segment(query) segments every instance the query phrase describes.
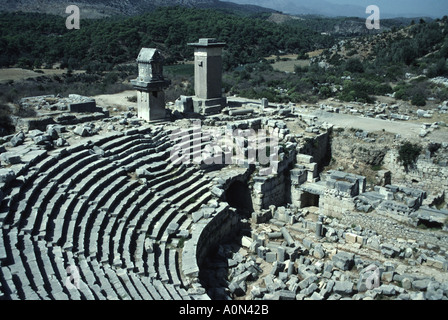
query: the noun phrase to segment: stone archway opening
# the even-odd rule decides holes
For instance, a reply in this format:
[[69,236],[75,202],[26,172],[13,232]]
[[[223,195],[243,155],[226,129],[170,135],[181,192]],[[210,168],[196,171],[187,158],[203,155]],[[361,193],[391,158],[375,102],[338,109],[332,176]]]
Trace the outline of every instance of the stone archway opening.
[[431,221],[420,219],[417,224],[417,227],[427,229],[442,229],[443,227],[443,223],[438,222],[434,221]]
[[226,195],[226,199],[230,206],[236,209],[239,214],[244,217],[250,217],[253,211],[254,211],[250,189],[246,183],[239,181],[233,181],[227,189],[225,195]]
[[307,192],[303,192],[301,196],[301,208],[312,207],[319,207],[319,198],[320,198],[319,194],[314,194]]

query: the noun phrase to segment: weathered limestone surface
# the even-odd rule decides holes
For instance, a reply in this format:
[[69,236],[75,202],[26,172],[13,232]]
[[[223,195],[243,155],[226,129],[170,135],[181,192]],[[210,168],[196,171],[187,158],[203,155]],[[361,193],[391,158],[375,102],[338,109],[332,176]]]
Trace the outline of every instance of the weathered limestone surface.
[[170,82],[169,80],[165,80],[163,74],[163,58],[161,54],[157,49],[151,48],[142,48],[137,59],[139,74],[137,79],[131,81],[137,92],[138,116],[146,121],[159,120],[164,120],[166,117],[164,89],[169,86]]

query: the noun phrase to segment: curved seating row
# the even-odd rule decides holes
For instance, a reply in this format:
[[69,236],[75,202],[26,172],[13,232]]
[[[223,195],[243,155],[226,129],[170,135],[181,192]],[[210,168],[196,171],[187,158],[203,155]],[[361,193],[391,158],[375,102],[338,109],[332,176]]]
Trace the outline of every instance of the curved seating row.
[[[160,127],[120,133],[115,133],[45,155],[41,154],[17,175],[15,181],[4,186],[0,212],[3,218],[0,222],[0,299],[85,299],[89,300],[116,299],[195,299],[186,292],[179,266],[180,252],[173,239],[187,236],[192,222],[191,215],[212,198],[210,191],[211,181],[205,178],[197,166],[173,162],[170,157],[176,140],[169,138],[169,132]],[[145,169],[150,174],[141,179],[135,176],[136,169]],[[197,154],[197,150],[192,150],[192,157]]]

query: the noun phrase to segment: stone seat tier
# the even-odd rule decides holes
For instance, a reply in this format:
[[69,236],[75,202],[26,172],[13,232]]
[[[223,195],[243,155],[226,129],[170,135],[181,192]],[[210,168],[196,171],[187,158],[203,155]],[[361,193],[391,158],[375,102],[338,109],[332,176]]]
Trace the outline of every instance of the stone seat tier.
[[[74,174],[68,183],[64,185],[63,183],[60,189],[50,193],[53,195],[59,195],[56,200],[54,196],[46,201],[42,201],[41,210],[45,210],[51,212],[46,216],[52,219],[45,219],[47,223],[43,222],[44,230],[54,230],[54,227],[48,225],[50,221],[54,221],[60,213],[60,209],[66,199],[67,200],[69,194],[80,194],[79,190],[85,190],[94,184],[101,175],[113,169],[112,167],[107,168],[107,162],[101,159],[90,163],[81,170]],[[48,231],[44,233],[47,241],[51,241],[52,238]],[[104,163],[104,169],[98,169],[99,165]],[[61,186],[55,182],[56,186]],[[123,174],[121,171],[117,174]],[[112,177],[108,177],[110,180]]]
[[[114,247],[117,247],[117,250],[114,250],[114,254],[118,252],[130,252],[126,251],[123,251],[123,245],[131,238],[125,236],[126,232],[128,228],[124,228],[127,224],[126,221],[131,221],[138,212],[138,207],[134,206],[134,209],[124,212],[123,209],[116,215],[123,219],[123,223],[120,224],[115,230],[117,230],[116,236],[114,238],[114,243],[115,243]],[[181,181],[188,176],[191,177],[191,173],[187,171],[178,176],[172,179],[170,183],[174,183],[178,181]],[[143,186],[139,191],[139,192],[133,195],[133,200],[139,197],[138,196],[142,195],[145,190]],[[158,185],[152,188],[157,190]],[[128,268],[133,268],[133,265],[129,265]],[[171,180],[162,183],[167,184]],[[127,208],[126,204],[123,208]],[[114,232],[114,227],[111,232]],[[183,182],[188,184],[188,179],[187,182]],[[126,267],[126,264],[123,265]]]
[[[96,194],[100,196],[102,191],[104,191],[106,187],[115,190],[117,186],[129,179],[128,178],[125,171],[120,168],[118,168],[102,178],[98,179],[91,192],[92,194]],[[54,228],[48,228],[48,230],[54,230],[52,236],[50,232],[46,240],[57,242],[62,238],[62,228],[65,217],[55,217],[53,220]],[[89,212],[86,212],[86,216],[89,217],[90,210],[92,206],[88,207]],[[105,201],[105,199],[99,198],[100,200]],[[62,204],[57,207],[62,208]],[[60,223],[56,223],[57,220]]]
[[200,196],[207,191],[210,187],[207,180],[199,179],[200,175],[197,175],[197,180],[186,188],[177,194],[172,198],[171,208],[154,226],[154,228],[151,233],[151,237],[155,239],[161,239],[162,235],[169,223],[174,220],[174,216],[178,214],[185,215],[180,212],[188,203],[192,203],[196,202],[196,196]]
[[[101,248],[101,243],[104,238],[105,234],[104,230],[107,230],[106,237],[110,231],[112,224],[108,224],[109,216],[114,215],[112,214],[110,208],[115,208],[117,201],[127,188],[129,190],[127,186],[122,186],[119,190],[115,191],[115,190],[109,188],[106,193],[103,199],[109,199],[105,204],[100,203],[96,204],[98,209],[104,212],[108,212],[106,217],[101,222],[99,230],[99,235],[97,247]],[[158,183],[160,183],[170,178],[176,174],[171,167],[167,167],[164,171],[159,174],[158,178],[151,180],[151,186],[148,182],[146,187],[154,186]],[[151,188],[147,188],[146,192],[137,200],[140,203],[145,203],[149,201],[149,198],[153,196],[153,192]],[[185,168],[180,168],[180,173]],[[113,196],[115,192],[118,196]],[[103,254],[107,254],[104,251],[103,249]]]
[[47,293],[40,295],[36,289],[31,287],[35,285],[28,277],[29,270],[26,261],[24,262],[22,258],[23,256],[20,251],[21,248],[19,239],[17,229],[12,229],[8,231],[4,230],[4,248],[8,256],[8,260],[3,262],[2,271],[5,275],[5,280],[8,290],[4,290],[11,292],[12,296],[18,299],[24,299],[28,296],[31,296],[27,293],[33,292],[32,296],[38,299],[44,299]]
[[[88,200],[92,195],[96,195],[96,192],[106,185],[110,181],[115,177],[111,176],[107,176],[100,179],[101,175],[106,174],[112,170],[117,166],[110,165],[105,166],[101,169],[96,170],[94,175],[87,176],[79,183],[78,183],[77,187],[72,190],[72,193],[78,194],[81,193],[81,194],[85,192],[86,188],[90,186],[91,184],[99,179],[101,183],[97,183],[95,187],[91,192],[87,192],[84,194],[88,194]],[[126,174],[118,169],[114,169],[116,174]],[[94,168],[90,168],[83,170],[87,172]]]
[[[100,281],[98,276],[96,273],[101,271],[94,271],[90,264],[84,256],[79,256],[76,262],[76,265],[79,269],[80,275],[82,279],[85,279],[85,284],[91,291],[90,296],[85,297],[88,300],[107,300],[106,287],[106,286],[99,286]],[[110,284],[109,286],[107,288],[110,288]]]
[[[24,209],[25,211],[29,210],[33,203],[28,200],[37,199],[41,192],[40,192],[48,183],[50,179],[60,172],[61,168],[66,168],[67,171],[76,169],[77,161],[89,155],[88,149],[83,151],[86,151],[78,154],[71,155],[60,162],[54,169],[49,172],[38,172],[39,176],[33,184],[30,192],[24,192],[24,190],[16,188],[11,192],[7,206],[9,209],[8,215],[5,219],[5,223],[13,224],[17,223],[20,219],[21,215],[16,215],[15,217],[17,202],[25,199],[27,203],[26,207]],[[77,167],[78,169],[81,167]]]
[[[151,233],[149,238],[160,241],[160,254],[155,254],[154,259],[156,259],[155,264],[157,266],[154,270],[163,282],[168,282],[173,284],[176,286],[181,286],[182,284],[179,277],[180,271],[179,271],[177,259],[173,259],[176,257],[176,251],[173,249],[169,250],[165,248],[171,234],[165,229],[170,222],[176,222],[179,226],[183,219],[186,219],[186,212],[181,211],[177,208],[170,208],[162,217],[162,219],[157,222],[152,233]],[[137,244],[142,248],[137,252],[140,254],[144,252],[143,247],[145,234],[142,233]],[[199,190],[189,196],[195,197],[202,192],[204,192],[210,188],[206,184]],[[195,203],[198,207],[203,204],[203,202]],[[146,261],[144,255],[140,261]],[[191,197],[187,197],[183,199],[189,200]],[[138,255],[134,253],[134,257],[138,257]]]
[[[159,198],[153,199],[143,207],[142,214],[132,234],[133,238],[137,237],[136,243],[137,243],[133,256],[142,258],[135,262],[136,266],[140,266],[138,271],[143,272],[142,268],[143,262],[141,261],[146,261],[146,251],[142,248],[146,237],[150,235],[149,231],[152,225],[152,221],[156,220],[156,215],[161,212],[160,203],[163,199]],[[203,204],[209,200],[211,195],[208,191],[209,187],[206,183],[205,185],[179,200],[179,199],[174,203],[176,207],[175,211],[172,210],[171,213],[175,212],[175,215],[171,221],[175,222],[180,225],[183,221],[188,221],[188,216]],[[195,198],[197,199],[193,204],[189,199]],[[152,238],[157,239],[157,236],[152,236]],[[170,221],[166,218],[165,221]],[[158,232],[161,230],[159,227]]]
[[30,235],[18,236],[18,244],[21,249],[19,254],[22,260],[22,264],[25,269],[26,276],[30,283],[30,286],[41,298],[46,300],[49,299],[48,293],[47,279],[44,280],[45,274],[41,274],[34,251],[34,247],[30,239]]
[[[189,163],[193,163],[196,157],[200,157],[202,152],[205,147],[210,142],[204,141],[203,142],[201,137],[198,138],[190,136],[189,140],[183,142],[179,142],[171,149],[172,151],[168,159],[168,160],[174,164]],[[193,145],[195,147],[190,147]]]
[[[183,288],[180,275],[178,251],[167,244],[175,232],[169,228],[172,221],[185,230],[191,223],[191,214],[211,198],[209,181],[202,179],[196,168],[170,162],[170,154],[174,143],[162,126],[149,130],[133,129],[123,134],[113,133],[103,138],[94,137],[87,143],[63,149],[50,156],[40,152],[22,171],[15,185],[8,186],[1,208],[2,218],[0,232],[0,245],[5,248],[1,256],[0,285],[5,298],[22,299],[99,299],[177,299],[192,299]],[[79,289],[68,289],[65,282],[68,276],[66,268],[71,265],[78,267],[80,272]],[[128,175],[138,168],[145,168],[151,174],[142,180],[134,180]],[[158,242],[153,253],[145,251],[145,240],[149,237]],[[188,156],[198,156],[207,143],[201,143],[197,140],[199,148],[190,152]]]
[[[28,250],[27,252],[28,256],[27,256],[22,253],[24,259],[30,259],[30,257],[34,257],[30,260],[32,263],[32,267],[26,266],[21,270],[26,270],[26,272],[30,273],[31,268],[36,271],[40,267],[36,267],[36,260],[35,255],[32,255],[32,251]],[[27,286],[34,286],[35,291],[37,291],[37,286],[42,287],[42,279],[37,275],[41,274],[39,272],[35,272],[36,276],[36,280],[30,276],[31,277],[22,276],[21,279],[32,278],[34,281]],[[43,274],[46,274],[50,272],[48,263],[43,263],[44,268],[47,271]],[[20,255],[14,254],[15,262],[21,260]],[[28,248],[32,247],[32,242],[27,241],[26,247]],[[30,290],[22,290],[22,294],[23,298],[26,298],[25,292],[27,292]],[[51,286],[49,280],[47,280],[46,285],[47,287]],[[41,294],[41,298],[45,298],[48,297],[44,294]],[[57,292],[60,299],[61,297],[61,292]],[[11,250],[12,252],[17,253],[17,250]],[[9,235],[17,235],[14,232]],[[37,177],[37,173],[32,176]],[[29,239],[29,235],[24,239]],[[11,198],[15,200],[15,196]],[[19,240],[15,240],[16,244]],[[83,158],[80,155],[79,158]],[[48,189],[52,191],[52,188]],[[57,170],[53,171],[54,172]],[[12,275],[11,278],[12,280]],[[34,291],[29,291],[32,292]]]
[[[36,205],[43,211],[42,204],[48,203],[44,199],[48,200],[48,196],[54,194],[60,188],[59,192],[64,193],[69,186],[74,180],[70,180],[70,182],[66,185],[63,184],[62,176],[67,176],[73,173],[73,168],[77,168],[81,167],[90,161],[95,159],[95,155],[86,159],[84,159],[80,165],[77,161],[67,168],[57,176],[51,180],[51,175],[43,175],[39,178],[35,187],[31,189],[24,195],[24,199],[27,199],[26,206],[20,216],[22,220],[20,225],[24,225],[24,221],[29,215],[32,207]],[[90,165],[89,167],[84,167],[84,171],[85,171],[91,169]],[[80,169],[76,174],[76,176],[80,175],[79,171],[83,172]],[[94,163],[91,167],[94,167],[99,164]],[[42,185],[46,182],[46,187]],[[35,217],[31,217],[32,219]]]
[[[46,242],[42,240],[36,241],[29,241],[28,247],[34,247],[36,252],[36,257],[38,261],[40,268],[41,273],[44,277],[48,294],[52,299],[59,299],[63,297],[67,299],[79,299],[80,297],[79,293],[69,292],[60,280],[66,277],[64,273],[60,274],[59,266],[54,267],[56,263],[55,259],[49,259],[53,256],[50,250],[52,248],[46,248]],[[59,260],[59,264],[64,262]],[[64,266],[60,266],[62,270]]]

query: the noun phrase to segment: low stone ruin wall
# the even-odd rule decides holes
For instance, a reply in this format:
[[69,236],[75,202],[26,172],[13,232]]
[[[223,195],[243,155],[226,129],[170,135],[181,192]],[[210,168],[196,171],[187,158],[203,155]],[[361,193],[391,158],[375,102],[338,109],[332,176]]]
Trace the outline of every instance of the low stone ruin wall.
[[208,218],[199,220],[192,228],[191,233],[191,238],[185,243],[182,254],[182,271],[185,276],[192,279],[197,279],[200,267],[211,250],[215,249],[218,244],[233,236],[239,232],[240,224],[240,220],[237,215],[236,210],[225,204],[217,208],[216,209],[214,215],[213,214]]
[[384,166],[392,172],[392,182],[395,184],[402,184],[405,182],[407,185],[412,184],[425,190],[428,194],[428,198],[423,204],[431,204],[435,198],[441,195],[447,196],[448,192],[448,166],[444,166],[432,162],[432,159],[428,159],[421,155],[416,162],[414,168],[410,168],[407,173],[402,165],[398,160],[398,152],[395,150],[389,150],[384,159]]
[[264,178],[260,181],[256,181],[254,184],[254,190],[252,194],[252,199],[254,210],[257,212],[263,209],[267,209],[270,205],[280,206],[285,204],[285,197],[288,186],[287,180],[284,174],[279,174],[279,175]]
[[352,198],[348,196],[344,196],[337,194],[337,190],[328,189],[323,196],[320,196],[319,203],[319,211],[323,213],[328,216],[334,217],[341,218],[345,211],[355,211],[355,204]]
[[318,135],[312,139],[309,139],[307,143],[300,148],[297,153],[302,154],[309,155],[313,157],[313,161],[317,163],[319,170],[323,168],[331,158],[331,140],[330,142],[331,129],[328,131]]

